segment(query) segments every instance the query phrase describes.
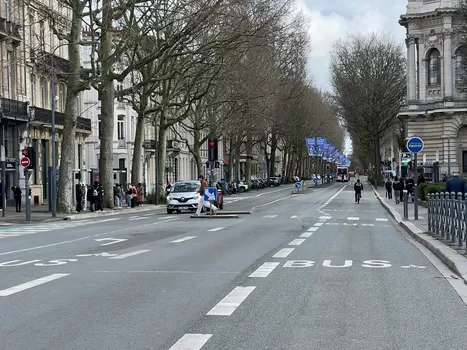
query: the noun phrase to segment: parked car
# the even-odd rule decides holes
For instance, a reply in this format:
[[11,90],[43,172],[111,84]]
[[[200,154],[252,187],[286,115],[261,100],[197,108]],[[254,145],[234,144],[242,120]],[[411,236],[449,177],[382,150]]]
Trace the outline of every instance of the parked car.
[[280,184],[280,179],[277,177],[270,177],[268,180],[268,186],[279,186]]
[[247,191],[249,187],[248,186],[247,184],[242,181],[240,181],[237,186],[239,192],[241,193]]

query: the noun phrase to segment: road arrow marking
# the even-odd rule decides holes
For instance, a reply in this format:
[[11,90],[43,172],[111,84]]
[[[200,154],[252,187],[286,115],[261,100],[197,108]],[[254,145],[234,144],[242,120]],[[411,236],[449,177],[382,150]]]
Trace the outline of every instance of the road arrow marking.
[[101,244],[101,246],[104,246],[113,244],[123,242],[128,240],[129,239],[125,239],[107,238],[103,238],[99,239],[95,239],[95,241],[99,242],[106,241],[112,241],[108,243]]

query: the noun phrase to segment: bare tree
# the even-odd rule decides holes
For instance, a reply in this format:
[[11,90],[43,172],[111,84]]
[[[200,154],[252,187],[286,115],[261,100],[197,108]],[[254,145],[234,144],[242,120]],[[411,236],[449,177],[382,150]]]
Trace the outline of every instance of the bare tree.
[[397,115],[406,90],[405,61],[402,47],[391,41],[388,37],[378,34],[372,34],[364,36],[350,36],[346,40],[335,43],[331,55],[331,77],[334,93],[334,97],[344,124],[351,136],[352,140],[356,140],[371,153],[374,161],[376,184],[381,177],[380,170],[380,147],[388,130],[395,127],[397,123]]

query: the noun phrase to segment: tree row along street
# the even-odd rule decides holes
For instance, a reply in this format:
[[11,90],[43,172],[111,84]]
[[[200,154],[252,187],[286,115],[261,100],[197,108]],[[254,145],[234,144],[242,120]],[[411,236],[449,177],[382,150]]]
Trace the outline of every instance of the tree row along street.
[[[51,31],[68,50],[69,70],[66,74],[56,74],[58,79],[66,85],[66,98],[59,165],[58,212],[73,212],[73,168],[78,114],[75,102],[83,91],[92,88],[98,92],[100,108],[99,121],[99,179],[104,191],[104,207],[113,208],[114,160],[115,100],[128,103],[137,114],[133,147],[131,166],[132,184],[143,183],[143,163],[145,141],[156,154],[158,195],[161,202],[165,201],[164,192],[168,133],[174,133],[177,139],[188,147],[199,175],[203,170],[202,151],[209,137],[215,137],[224,142],[229,160],[227,182],[251,179],[253,153],[257,151],[264,155],[268,176],[275,176],[282,171],[284,176],[310,176],[316,167],[303,145],[305,136],[320,135],[338,147],[343,147],[344,134],[329,94],[317,90],[307,77],[306,66],[309,41],[307,30],[309,19],[294,9],[294,2],[289,0],[245,1],[203,0],[145,2],[121,0],[114,2],[107,0],[95,5],[88,0],[57,0],[71,9],[72,17],[68,26],[57,20],[55,11],[44,7],[36,9],[50,27]],[[59,47],[40,34],[38,45],[28,50],[41,68],[55,76],[53,60],[42,51],[46,43],[54,54]],[[83,68],[79,52],[86,47],[89,65]],[[126,88],[115,89],[115,83],[128,83]],[[243,175],[239,165],[242,158],[246,163]],[[151,140],[144,140],[149,130],[153,130]]]
[[361,203],[353,205],[354,193],[351,183],[318,188],[306,194],[292,195],[287,188],[261,196],[245,193],[232,206],[254,209],[251,214],[228,220],[190,220],[188,215],[168,215],[156,211],[133,217],[112,217],[89,221],[61,222],[57,228],[43,226],[43,230],[26,235],[6,236],[9,229],[1,231],[0,268],[2,275],[0,290],[2,349],[44,349],[84,349],[97,348],[120,349],[321,349],[464,349],[466,336],[455,327],[439,327],[454,320],[459,324],[467,322],[464,303],[448,281],[453,275],[437,259],[409,239],[395,226],[370,190],[364,191]]

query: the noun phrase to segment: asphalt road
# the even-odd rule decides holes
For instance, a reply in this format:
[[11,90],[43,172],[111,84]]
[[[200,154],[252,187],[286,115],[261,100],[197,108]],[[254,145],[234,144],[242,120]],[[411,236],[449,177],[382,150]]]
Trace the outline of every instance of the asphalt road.
[[143,213],[5,229],[0,230],[0,350],[43,349],[158,349],[162,350],[201,349],[360,349],[466,349],[467,337],[462,325],[467,324],[467,309],[458,293],[465,293],[452,276],[435,258],[412,243],[395,227],[373,195],[365,191],[360,205],[354,203],[351,188],[339,183],[307,194],[291,196],[291,185],[225,197],[226,210],[253,210],[252,215],[243,215],[238,219],[190,219],[188,214],[168,215],[161,210]]

